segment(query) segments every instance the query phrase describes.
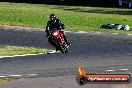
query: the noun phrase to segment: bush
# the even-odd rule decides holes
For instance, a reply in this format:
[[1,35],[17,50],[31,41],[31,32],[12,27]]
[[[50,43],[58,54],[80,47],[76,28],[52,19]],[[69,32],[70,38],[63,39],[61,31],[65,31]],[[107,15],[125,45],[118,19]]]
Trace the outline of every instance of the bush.
[[105,7],[108,6],[116,6],[117,2],[116,0],[66,0],[64,1],[66,4],[75,5],[83,5],[96,6],[100,6],[104,7],[105,5]]
[[74,5],[79,5],[92,6],[96,6],[107,7],[116,6],[117,0],[3,0],[1,1],[12,2],[20,2],[33,3],[37,3],[52,4],[59,4]]

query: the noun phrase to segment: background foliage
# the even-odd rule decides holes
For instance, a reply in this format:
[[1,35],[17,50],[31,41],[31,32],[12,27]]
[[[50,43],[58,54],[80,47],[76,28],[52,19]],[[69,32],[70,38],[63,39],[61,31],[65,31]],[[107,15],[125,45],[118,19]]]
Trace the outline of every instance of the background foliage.
[[96,6],[108,7],[112,6],[113,7],[114,5],[114,8],[117,4],[118,0],[2,0],[0,1],[7,2],[20,2],[18,3],[22,2],[26,3],[24,2],[29,3],[37,3],[52,4],[59,4],[74,5],[81,5]]

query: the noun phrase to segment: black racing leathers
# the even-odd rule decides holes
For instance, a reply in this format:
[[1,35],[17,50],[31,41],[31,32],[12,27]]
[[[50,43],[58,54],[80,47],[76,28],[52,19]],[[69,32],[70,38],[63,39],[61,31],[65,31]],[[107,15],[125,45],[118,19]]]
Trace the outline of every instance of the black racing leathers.
[[51,20],[47,22],[46,31],[46,32],[49,36],[50,31],[51,33],[54,28],[59,28],[64,29],[64,24],[58,19],[54,20],[56,21]]
[[[52,30],[55,28],[64,29],[64,24],[58,19],[54,20],[56,21],[51,20],[47,22],[46,31],[45,32],[47,33],[46,37],[48,37],[51,32],[52,34]],[[63,30],[62,32],[64,35],[65,43],[66,41],[67,45],[70,45],[70,43],[69,43],[65,34]],[[54,45],[53,41],[49,39],[48,40],[51,45]]]

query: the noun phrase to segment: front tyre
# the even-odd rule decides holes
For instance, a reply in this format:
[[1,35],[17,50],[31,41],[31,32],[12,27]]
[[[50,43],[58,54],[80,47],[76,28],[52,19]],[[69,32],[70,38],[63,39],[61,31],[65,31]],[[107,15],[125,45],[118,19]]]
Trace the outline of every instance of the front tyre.
[[66,44],[62,44],[60,45],[61,49],[60,49],[62,53],[68,53],[68,46],[67,48]]
[[68,47],[66,43],[61,43],[60,41],[62,40],[58,39],[57,41],[58,43],[58,47],[62,53],[68,53]]

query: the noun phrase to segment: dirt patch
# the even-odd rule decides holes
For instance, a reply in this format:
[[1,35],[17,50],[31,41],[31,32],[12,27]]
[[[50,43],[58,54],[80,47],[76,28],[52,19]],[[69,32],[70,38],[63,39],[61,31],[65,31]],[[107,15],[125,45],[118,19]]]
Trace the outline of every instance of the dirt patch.
[[30,27],[18,26],[13,26],[2,24],[0,24],[0,28],[5,29],[15,29],[19,30],[20,28],[20,30],[25,29],[32,29],[37,30],[35,29],[40,30],[40,28],[34,28]]

